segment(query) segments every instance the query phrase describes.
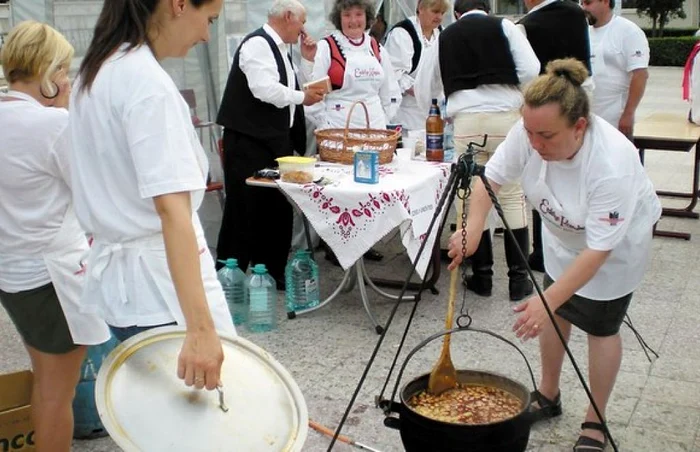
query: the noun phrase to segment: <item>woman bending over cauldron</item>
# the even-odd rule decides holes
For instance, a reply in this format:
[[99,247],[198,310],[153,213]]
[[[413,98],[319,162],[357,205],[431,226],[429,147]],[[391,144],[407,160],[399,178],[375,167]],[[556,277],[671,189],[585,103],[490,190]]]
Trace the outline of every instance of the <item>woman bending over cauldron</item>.
[[[587,333],[589,352],[589,382],[593,397],[603,416],[621,363],[622,348],[619,330],[634,291],[640,284],[649,261],[653,226],[660,216],[661,208],[654,189],[641,164],[635,147],[618,130],[589,112],[589,99],[581,85],[587,76],[586,68],[574,58],[549,62],[546,73],[536,79],[526,90],[521,120],[513,127],[486,166],[486,176],[496,193],[503,184],[520,179],[527,199],[542,215],[545,271],[544,281],[545,297],[565,338],[569,338],[572,324]],[[539,337],[542,368],[539,390],[533,393],[531,408],[539,421],[562,414],[559,385],[564,349],[539,297],[535,295],[515,308],[519,315],[513,329],[518,337],[525,339]],[[451,237],[449,254],[453,259],[451,269],[476,250],[486,217],[492,204],[480,179],[474,186],[468,217],[466,250],[462,250],[461,230]],[[575,451],[603,451],[606,441],[600,420],[589,405]]]

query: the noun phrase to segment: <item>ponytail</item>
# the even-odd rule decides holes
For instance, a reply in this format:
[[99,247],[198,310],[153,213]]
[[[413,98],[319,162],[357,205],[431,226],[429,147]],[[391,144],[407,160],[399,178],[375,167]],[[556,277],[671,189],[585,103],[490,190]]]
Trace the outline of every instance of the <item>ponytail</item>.
[[80,82],[78,89],[89,91],[103,63],[124,43],[128,43],[128,49],[133,48],[148,42],[148,24],[160,0],[110,0],[104,2],[103,8],[96,24],[93,37],[89,47],[83,59],[79,70]]
[[[79,90],[90,90],[102,64],[124,43],[128,44],[127,50],[137,47],[143,44],[150,45],[148,34],[151,20],[161,0],[105,0],[103,7],[95,27],[93,38],[81,64],[78,74],[80,78]],[[197,8],[213,0],[186,0],[192,7]]]

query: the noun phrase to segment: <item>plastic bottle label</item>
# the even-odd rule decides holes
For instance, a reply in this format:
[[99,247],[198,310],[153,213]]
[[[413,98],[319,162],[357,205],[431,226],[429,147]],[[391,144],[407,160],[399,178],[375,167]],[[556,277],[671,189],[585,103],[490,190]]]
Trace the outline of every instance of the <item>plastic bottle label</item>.
[[305,293],[307,302],[311,301],[318,297],[318,285],[315,279],[309,279],[304,281],[305,289]]
[[264,289],[250,289],[250,305],[249,309],[253,312],[263,312],[267,310],[267,291]]
[[443,151],[443,134],[437,134],[427,133],[426,136],[426,148],[427,152],[436,151]]

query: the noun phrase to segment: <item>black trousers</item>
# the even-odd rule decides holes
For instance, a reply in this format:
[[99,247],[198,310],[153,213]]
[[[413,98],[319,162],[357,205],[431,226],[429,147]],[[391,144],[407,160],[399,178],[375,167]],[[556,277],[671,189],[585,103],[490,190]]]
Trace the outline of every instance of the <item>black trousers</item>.
[[245,272],[249,264],[265,264],[271,276],[277,280],[283,281],[285,268],[291,243],[293,214],[292,207],[282,193],[275,188],[253,187],[246,185],[245,180],[256,171],[272,164],[269,160],[262,158],[260,154],[270,152],[266,145],[251,137],[227,129],[224,133],[224,173],[226,193],[226,199],[223,217],[217,245],[217,259],[236,258],[241,269]]

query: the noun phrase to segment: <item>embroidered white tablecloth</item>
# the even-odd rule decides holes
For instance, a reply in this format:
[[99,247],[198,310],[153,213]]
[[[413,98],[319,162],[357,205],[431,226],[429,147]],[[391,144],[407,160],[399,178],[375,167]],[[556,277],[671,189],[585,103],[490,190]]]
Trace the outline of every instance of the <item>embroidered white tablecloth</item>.
[[[315,180],[324,177],[333,182],[327,186],[313,183],[302,185],[277,181],[280,188],[299,208],[319,235],[335,253],[341,266],[347,270],[369,249],[393,229],[399,225],[402,242],[411,260],[415,261],[421,242],[425,240],[430,223],[449,178],[450,164],[395,159],[391,164],[381,165],[379,184],[356,183],[353,179],[353,167],[349,165],[339,165],[319,162],[315,169]],[[439,225],[439,220],[435,226],[420,260],[415,269],[422,278],[425,274]]]

